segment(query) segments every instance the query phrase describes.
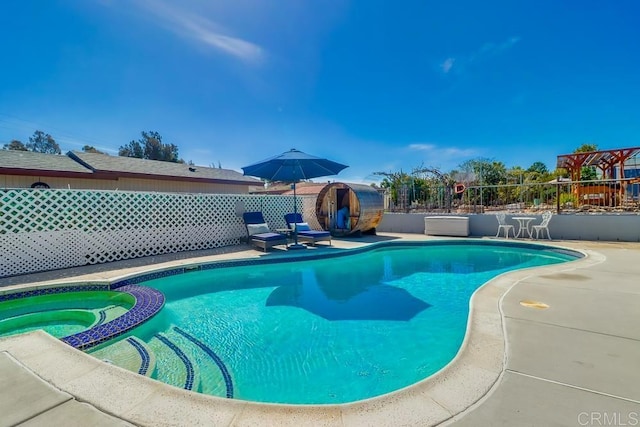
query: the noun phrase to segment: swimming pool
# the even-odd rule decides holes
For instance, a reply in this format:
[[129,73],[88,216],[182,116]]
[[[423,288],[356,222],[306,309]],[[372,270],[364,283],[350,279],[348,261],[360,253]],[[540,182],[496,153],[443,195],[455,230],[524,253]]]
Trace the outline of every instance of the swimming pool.
[[350,255],[292,262],[256,263],[230,268],[214,268],[145,281],[144,285],[159,289],[166,297],[165,307],[156,317],[132,331],[117,343],[104,346],[92,352],[97,357],[111,361],[129,344],[141,355],[144,374],[179,387],[214,395],[254,401],[303,404],[343,403],[380,395],[413,384],[437,372],[455,356],[464,338],[471,294],[482,284],[506,271],[576,260],[577,254],[542,246],[492,243],[440,243],[388,245]]

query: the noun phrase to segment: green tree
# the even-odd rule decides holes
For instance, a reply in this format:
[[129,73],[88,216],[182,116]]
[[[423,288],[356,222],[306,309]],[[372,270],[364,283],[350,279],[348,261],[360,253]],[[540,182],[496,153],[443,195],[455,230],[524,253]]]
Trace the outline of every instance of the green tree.
[[133,140],[126,145],[119,148],[118,156],[130,157],[139,158],[144,158],[144,150],[142,144],[138,141]]
[[598,149],[597,144],[590,143],[586,143],[581,145],[581,146],[574,150],[574,153],[582,153],[598,151]]
[[469,160],[458,166],[461,172],[468,173],[472,172],[476,177],[476,184],[489,185],[498,185],[506,181],[506,167],[504,163],[489,159],[483,158]]
[[528,172],[519,166],[515,166],[506,171],[505,183],[508,186],[499,188],[498,192],[500,199],[504,201],[504,203],[513,203],[518,201],[522,201],[525,196],[527,191],[523,185],[527,180]]
[[569,178],[569,171],[565,168],[556,168],[555,170],[550,173],[552,179],[565,178]]
[[154,160],[182,163],[185,162],[178,157],[178,147],[173,144],[166,144],[162,143],[162,137],[158,132],[152,131],[149,132],[141,131],[142,138],[138,140],[132,140],[127,145],[119,147],[119,156],[131,157]]
[[543,163],[539,161],[535,161],[527,170],[527,172],[535,172],[541,175],[544,175],[549,173],[547,166]]
[[[470,197],[470,202],[483,204],[484,205],[499,203],[503,203],[507,196],[504,191],[499,191],[497,185],[504,184],[507,182],[507,170],[504,163],[490,159],[482,158],[478,158],[469,160],[459,165],[459,172],[467,176],[475,176],[475,180],[471,183],[479,187],[477,193]],[[491,186],[487,188],[484,186]]]
[[409,201],[407,200],[408,188],[410,181],[410,176],[402,170],[398,172],[374,172],[374,175],[380,175],[384,177],[381,183],[381,187],[390,190],[391,198],[395,205],[401,205],[402,208],[407,208]]
[[[439,207],[443,205],[446,209],[450,210],[454,181],[448,174],[444,174],[435,168],[425,167],[422,165],[413,169],[411,173],[407,173],[401,170],[398,172],[374,172],[373,175],[380,175],[384,177],[380,184],[380,188],[385,188],[390,193],[391,199],[397,207],[407,210],[416,202],[421,205]],[[378,188],[375,184],[371,185]]]
[[94,147],[89,145],[86,145],[82,147],[82,151],[85,152],[90,153],[107,154],[99,150]]
[[385,176],[379,186],[388,190],[395,205],[407,211],[413,202],[424,202],[429,191],[429,185],[425,179],[417,176],[416,169],[410,174],[401,171],[397,172],[374,172],[374,175],[378,175]]
[[456,182],[460,181],[456,175],[456,172],[444,173],[437,168],[421,166],[413,169],[412,174],[416,179],[414,182],[415,193],[420,201],[428,208],[443,208],[450,213],[454,197],[461,197],[458,195],[454,196],[454,189]]
[[28,151],[27,147],[20,141],[14,139],[8,143],[4,144],[3,149],[5,150],[24,151]]
[[585,166],[581,168],[580,179],[580,181],[588,181],[597,180],[598,176],[597,171],[595,166]]
[[51,135],[47,134],[42,131],[36,130],[33,135],[33,136],[29,138],[29,143],[26,144],[26,148],[30,151],[42,153],[53,154],[62,154],[59,146]]
[[[582,166],[580,173],[580,181],[589,181],[598,179],[596,168],[595,166]],[[598,148],[596,144],[591,144],[587,143],[583,144],[574,151],[574,153],[586,153],[591,152],[598,151]]]

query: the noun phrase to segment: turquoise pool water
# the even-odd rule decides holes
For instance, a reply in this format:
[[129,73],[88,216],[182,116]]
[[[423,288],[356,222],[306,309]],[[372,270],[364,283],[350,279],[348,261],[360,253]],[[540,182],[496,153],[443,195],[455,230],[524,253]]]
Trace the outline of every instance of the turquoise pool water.
[[[133,331],[155,356],[154,378],[179,386],[210,394],[254,401],[302,404],[344,403],[380,395],[415,383],[438,371],[455,356],[464,338],[471,294],[482,284],[505,271],[565,262],[576,258],[558,251],[484,244],[432,245],[387,247],[358,254],[324,259],[206,270],[147,281],[144,285],[157,288],[166,295],[166,306],[155,318]],[[206,354],[186,338],[187,334],[211,350]],[[103,348],[101,357],[108,357],[108,348]],[[170,344],[181,349],[181,357]]]

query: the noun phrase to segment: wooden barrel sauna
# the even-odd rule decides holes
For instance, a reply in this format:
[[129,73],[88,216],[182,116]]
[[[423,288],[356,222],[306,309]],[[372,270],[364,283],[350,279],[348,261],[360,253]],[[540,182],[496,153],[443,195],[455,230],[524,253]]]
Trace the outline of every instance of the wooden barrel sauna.
[[316,216],[321,226],[335,235],[342,235],[366,233],[374,233],[383,216],[383,196],[375,189],[367,185],[339,183],[329,183],[319,191],[316,202]]

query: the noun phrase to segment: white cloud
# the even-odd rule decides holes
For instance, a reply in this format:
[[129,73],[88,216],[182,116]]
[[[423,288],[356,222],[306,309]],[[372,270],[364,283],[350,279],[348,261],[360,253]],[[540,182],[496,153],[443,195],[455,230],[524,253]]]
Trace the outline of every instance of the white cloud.
[[450,57],[446,59],[440,66],[443,72],[446,74],[449,72],[454,65],[455,61],[455,58]]
[[410,144],[409,147],[410,150],[429,151],[431,151],[437,148],[436,145],[432,144],[418,143],[414,143],[416,144]]
[[231,35],[229,31],[223,28],[214,21],[184,9],[179,8],[157,0],[142,0],[138,3],[145,9],[160,19],[156,22],[166,29],[186,39],[194,41],[248,63],[259,63],[264,59],[265,53],[264,49],[258,45]]
[[449,74],[453,71],[457,74],[462,74],[467,68],[473,64],[482,62],[496,56],[503,54],[515,46],[520,41],[520,37],[512,37],[499,44],[491,43],[485,43],[477,50],[469,54],[446,58],[439,66],[439,67],[444,74]]
[[519,37],[512,37],[507,40],[503,42],[498,44],[490,43],[486,43],[477,51],[470,56],[469,62],[471,62],[494,56],[501,54],[510,49],[521,40]]
[[442,150],[440,151],[450,157],[467,157],[474,156],[478,154],[477,150],[471,149],[461,149],[453,147],[449,148],[440,149]]
[[467,158],[478,155],[478,151],[474,149],[466,149],[454,147],[441,147],[435,144],[429,143],[415,143],[407,145],[410,151],[422,151],[435,158],[453,159],[458,158]]

